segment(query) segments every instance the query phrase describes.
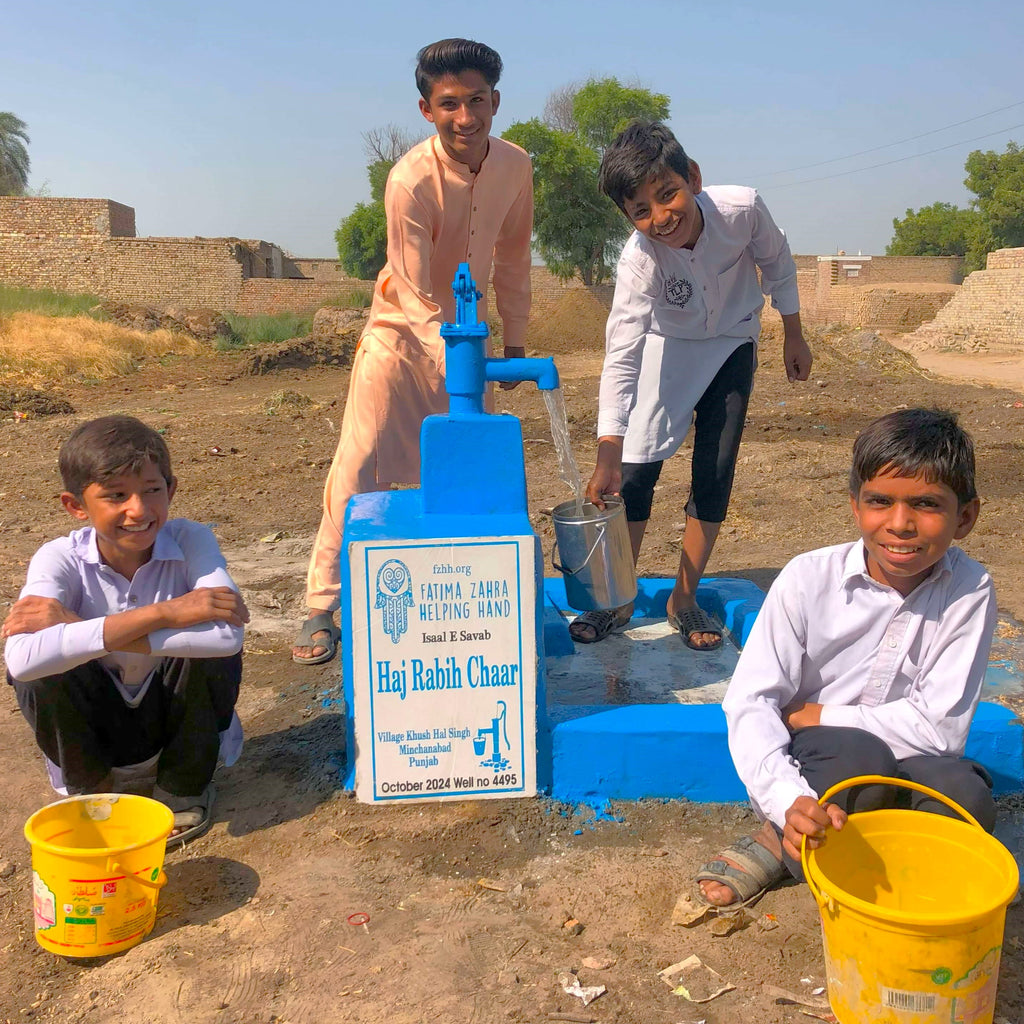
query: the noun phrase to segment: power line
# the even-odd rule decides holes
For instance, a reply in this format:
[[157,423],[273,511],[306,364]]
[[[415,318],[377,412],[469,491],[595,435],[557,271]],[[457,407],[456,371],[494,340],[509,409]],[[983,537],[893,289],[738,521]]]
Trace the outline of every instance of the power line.
[[757,175],[747,175],[747,180],[758,180],[764,177],[809,169],[857,157],[907,143],[963,125],[1024,104],[1022,100],[955,123],[910,137],[905,139],[834,158],[809,164],[801,165],[784,170],[775,171]]
[[1024,122],[1007,128],[970,139],[951,144],[920,153],[898,158],[869,166],[808,179],[783,184],[766,186],[767,190],[780,189],[859,173],[869,170],[915,159],[935,153],[959,147],[997,135],[1003,134],[1019,128],[1024,128]]

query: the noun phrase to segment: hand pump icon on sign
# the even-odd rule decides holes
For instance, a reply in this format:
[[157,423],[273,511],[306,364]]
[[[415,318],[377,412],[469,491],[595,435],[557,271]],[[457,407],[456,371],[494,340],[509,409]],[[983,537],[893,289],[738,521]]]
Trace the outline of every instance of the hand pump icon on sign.
[[490,767],[496,772],[503,771],[509,767],[510,761],[501,754],[501,739],[504,738],[504,746],[507,751],[511,749],[506,727],[507,709],[506,701],[497,701],[496,717],[492,718],[490,727],[478,729],[477,736],[473,739],[475,755],[481,756],[487,752],[487,737],[491,736],[491,756],[481,761],[481,767]]

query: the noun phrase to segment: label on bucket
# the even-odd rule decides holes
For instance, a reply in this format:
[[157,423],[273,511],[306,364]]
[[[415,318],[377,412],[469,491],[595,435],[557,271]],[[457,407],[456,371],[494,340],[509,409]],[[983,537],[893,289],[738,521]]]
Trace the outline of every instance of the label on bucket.
[[881,986],[882,1004],[886,1008],[918,1014],[925,1013],[931,1013],[935,1010],[936,997],[934,993],[915,991],[904,991]]
[[351,688],[356,738],[355,767],[357,797],[364,802],[536,795],[536,543],[533,535],[524,537],[350,543],[348,550],[352,588]]
[[53,927],[56,922],[56,899],[54,893],[37,873],[33,870],[33,906],[35,925],[36,930],[45,930]]

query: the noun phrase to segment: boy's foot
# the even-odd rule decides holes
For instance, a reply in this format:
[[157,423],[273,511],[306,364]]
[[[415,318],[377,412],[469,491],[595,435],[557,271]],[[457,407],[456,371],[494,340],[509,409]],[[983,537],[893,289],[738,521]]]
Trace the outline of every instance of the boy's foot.
[[757,901],[769,888],[784,878],[788,872],[781,859],[781,844],[771,824],[766,822],[762,828],[752,836],[744,836],[726,849],[720,857],[705,864],[695,875],[698,886],[698,897],[714,907],[742,907]]
[[292,648],[292,659],[295,663],[314,665],[326,662],[333,658],[340,635],[338,628],[334,623],[332,612],[320,611],[312,614],[306,619]]
[[590,610],[582,613],[569,624],[570,635],[574,641],[581,643],[592,643],[602,640],[610,633],[627,625],[631,618],[633,606],[629,604],[615,609]]
[[723,641],[722,632],[700,606],[695,603],[691,606],[683,606],[676,610],[667,612],[667,620],[669,625],[680,633],[687,646],[695,650],[714,650],[721,646]]
[[174,824],[166,842],[167,848],[170,849],[203,835],[212,825],[212,809],[216,793],[215,785],[211,781],[202,793],[194,797],[175,797],[155,786],[154,791],[154,798],[170,807],[174,814]]

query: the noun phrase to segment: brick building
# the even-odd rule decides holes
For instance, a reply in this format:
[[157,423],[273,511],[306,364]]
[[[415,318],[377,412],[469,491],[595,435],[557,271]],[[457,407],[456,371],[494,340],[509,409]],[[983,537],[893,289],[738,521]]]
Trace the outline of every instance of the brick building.
[[247,313],[274,312],[281,310],[307,311],[365,284],[340,276],[305,275],[301,265],[318,262],[293,260],[278,246],[262,240],[231,238],[136,237],[134,209],[109,200],[30,197],[0,197],[0,282],[28,287],[92,293],[116,301],[210,307],[220,310]]
[[[306,312],[358,290],[366,293],[373,285],[345,276],[337,259],[292,258],[274,244],[256,239],[136,237],[134,209],[110,200],[0,196],[0,283],[94,293],[108,299],[157,305],[177,304],[250,314],[285,311]],[[934,317],[959,289],[960,260],[955,257],[796,256],[803,316],[808,323],[844,322],[853,325],[911,330]],[[584,287],[578,282],[562,283],[541,266],[531,268],[534,317],[552,309],[566,289]],[[599,302],[610,307],[612,286],[604,285],[589,289]]]

